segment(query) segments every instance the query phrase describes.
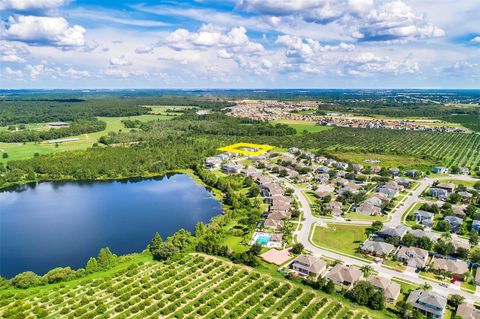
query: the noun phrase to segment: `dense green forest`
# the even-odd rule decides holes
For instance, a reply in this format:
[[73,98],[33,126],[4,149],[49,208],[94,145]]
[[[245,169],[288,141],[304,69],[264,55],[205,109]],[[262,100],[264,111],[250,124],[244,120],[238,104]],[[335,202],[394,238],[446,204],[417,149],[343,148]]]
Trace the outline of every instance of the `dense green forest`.
[[116,116],[132,116],[145,114],[149,112],[149,108],[138,106],[133,106],[129,103],[123,103],[122,101],[108,100],[96,100],[77,102],[38,101],[13,100],[4,101],[0,101],[0,126],[5,126],[10,124],[27,123],[39,123],[57,121],[72,121],[80,119],[86,119],[99,116],[105,116],[109,117]]
[[294,129],[282,124],[273,125],[268,123],[228,117],[220,112],[207,115],[197,115],[193,112],[187,112],[183,115],[169,121],[154,121],[142,124],[140,128],[128,133],[112,133],[99,139],[100,146],[85,151],[65,152],[52,155],[37,156],[29,160],[9,162],[0,176],[0,186],[22,181],[60,179],[109,179],[162,173],[170,170],[190,168],[194,165],[202,163],[205,157],[216,154],[216,149],[229,143],[242,142],[264,143],[282,147],[294,146],[327,154],[332,151],[349,151],[399,155],[410,155],[425,159],[431,159],[439,164],[465,166],[475,169],[480,163],[480,135],[474,134],[405,131],[369,129],[337,128],[322,132],[297,135]]
[[47,130],[32,130],[28,129],[10,132],[11,131],[0,131],[0,142],[12,143],[27,142],[37,142],[56,139],[83,134],[102,131],[106,129],[106,124],[104,121],[100,121],[94,118],[89,120],[74,120],[68,127],[54,128]]
[[181,106],[196,106],[206,108],[222,108],[233,104],[217,98],[203,97],[199,98],[184,96],[127,96],[117,95],[106,98],[102,96],[68,95],[69,96],[51,94],[53,95],[36,95],[24,97],[23,95],[12,97],[11,96],[0,99],[0,126],[5,126],[10,124],[29,123],[39,123],[55,121],[70,121],[102,116],[107,117],[132,116],[146,114],[152,110],[146,106],[164,105]]
[[[448,122],[461,124],[462,125],[467,128],[468,128],[473,131],[480,132],[480,113],[475,114],[461,115],[460,114],[454,115],[444,116],[440,117],[440,119]],[[480,106],[479,109],[480,111]]]

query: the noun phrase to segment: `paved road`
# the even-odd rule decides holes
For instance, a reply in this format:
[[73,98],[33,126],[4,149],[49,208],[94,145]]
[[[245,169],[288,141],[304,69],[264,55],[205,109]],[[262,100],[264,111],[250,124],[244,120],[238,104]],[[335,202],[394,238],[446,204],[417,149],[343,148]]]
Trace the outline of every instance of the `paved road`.
[[[312,244],[309,237],[313,225],[317,225],[321,226],[325,221],[312,215],[311,209],[308,201],[301,189],[292,184],[287,181],[283,180],[287,187],[294,189],[294,193],[299,203],[304,216],[304,220],[300,231],[295,231],[298,242],[301,242],[307,250],[311,251],[313,254],[325,256],[329,258],[341,260],[344,264],[361,266],[369,265],[382,276],[389,278],[395,277],[421,285],[427,282],[427,280],[419,278],[418,274],[410,272],[400,272],[382,267],[376,263],[363,261],[323,249]],[[480,297],[478,293],[474,295],[461,291],[459,287],[451,285],[447,288],[440,286],[433,282],[428,281],[429,285],[436,291],[447,296],[450,294],[458,294],[462,296],[469,302],[480,302]],[[408,198],[406,203],[397,211],[389,222],[392,226],[395,222],[401,222],[401,217],[403,213],[413,203],[415,199],[408,201]],[[420,185],[413,193],[413,198],[417,197],[433,182],[430,180],[423,180]]]
[[425,190],[433,184],[433,181],[429,179],[427,180],[420,180],[420,185],[409,195],[407,199],[398,206],[394,213],[390,215],[390,220],[384,225],[394,226],[398,225],[402,223],[402,216],[412,205],[420,200],[419,197]]

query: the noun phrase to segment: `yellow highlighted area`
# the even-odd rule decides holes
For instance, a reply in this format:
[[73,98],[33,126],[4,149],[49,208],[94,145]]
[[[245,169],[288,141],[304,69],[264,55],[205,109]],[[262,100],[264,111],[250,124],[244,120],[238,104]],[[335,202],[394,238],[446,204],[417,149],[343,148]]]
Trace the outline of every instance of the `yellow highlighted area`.
[[217,149],[221,151],[235,153],[250,156],[258,156],[274,148],[273,146],[267,145],[248,143],[238,143],[230,145]]

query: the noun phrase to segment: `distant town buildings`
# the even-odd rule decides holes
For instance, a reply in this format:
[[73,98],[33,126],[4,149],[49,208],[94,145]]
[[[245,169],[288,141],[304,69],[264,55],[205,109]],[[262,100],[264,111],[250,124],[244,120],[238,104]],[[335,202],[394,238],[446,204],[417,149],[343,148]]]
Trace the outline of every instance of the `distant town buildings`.
[[[287,120],[317,121],[317,125],[337,127],[366,128],[378,128],[398,130],[432,131],[451,132],[459,132],[464,133],[468,131],[467,129],[455,127],[451,127],[439,125],[420,125],[416,120],[383,120],[372,118],[362,118],[349,115],[334,113],[330,113],[326,116],[318,115],[314,113],[318,105],[315,101],[299,101],[291,102],[272,100],[243,100],[238,102],[235,106],[228,108],[228,115],[235,117],[253,119],[262,121]],[[301,111],[312,111],[310,114]]]

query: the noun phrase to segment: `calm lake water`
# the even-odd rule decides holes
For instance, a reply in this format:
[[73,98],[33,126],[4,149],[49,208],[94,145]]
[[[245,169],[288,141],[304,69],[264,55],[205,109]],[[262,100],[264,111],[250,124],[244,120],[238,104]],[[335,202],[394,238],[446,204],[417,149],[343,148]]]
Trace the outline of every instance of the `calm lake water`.
[[143,251],[157,230],[164,239],[181,228],[193,231],[195,224],[199,221],[208,222],[212,217],[221,213],[221,204],[203,187],[196,184],[189,175],[179,174],[152,179],[103,182],[51,182],[34,185],[25,185],[13,191],[0,192],[0,275],[9,278],[20,272],[31,270],[39,274],[43,274],[52,268],[60,266],[83,267],[90,256],[96,256],[101,248],[107,246],[115,253],[120,254]]

